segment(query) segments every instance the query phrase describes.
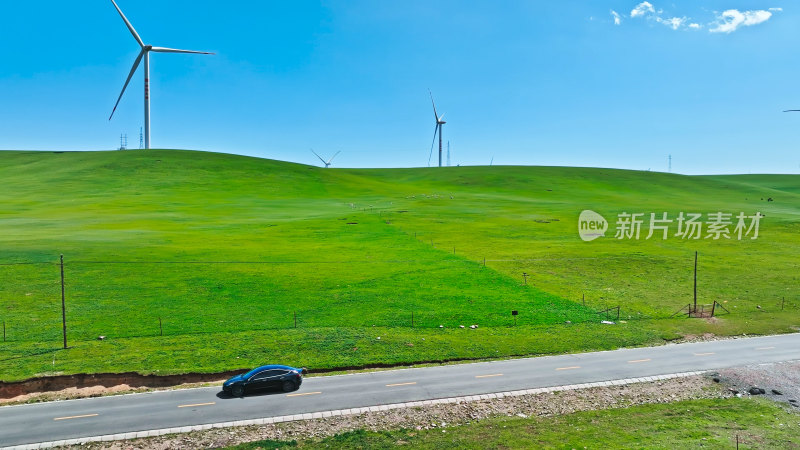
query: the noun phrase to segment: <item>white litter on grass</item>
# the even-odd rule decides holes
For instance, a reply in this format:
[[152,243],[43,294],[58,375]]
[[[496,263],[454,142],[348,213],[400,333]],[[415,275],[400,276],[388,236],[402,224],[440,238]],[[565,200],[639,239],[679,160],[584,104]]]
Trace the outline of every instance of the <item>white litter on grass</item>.
[[603,324],[616,324],[612,321],[608,321],[604,320],[600,322]]

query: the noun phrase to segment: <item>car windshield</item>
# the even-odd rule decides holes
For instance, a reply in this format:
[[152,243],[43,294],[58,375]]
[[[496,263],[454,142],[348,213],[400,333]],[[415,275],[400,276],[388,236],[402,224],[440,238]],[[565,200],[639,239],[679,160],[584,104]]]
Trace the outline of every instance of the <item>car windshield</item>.
[[260,367],[258,368],[256,368],[242,375],[242,378],[249,378],[253,375],[263,369]]

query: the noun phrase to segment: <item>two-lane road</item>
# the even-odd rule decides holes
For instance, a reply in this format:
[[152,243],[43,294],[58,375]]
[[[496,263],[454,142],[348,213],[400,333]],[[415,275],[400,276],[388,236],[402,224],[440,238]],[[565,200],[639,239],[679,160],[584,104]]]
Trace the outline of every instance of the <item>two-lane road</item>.
[[288,394],[280,393],[234,398],[221,395],[219,387],[166,391],[5,407],[0,408],[0,447],[93,436],[297,414],[508,391],[716,369],[750,364],[800,360],[800,334],[682,344],[589,353],[384,371],[346,375],[306,378],[300,390]]

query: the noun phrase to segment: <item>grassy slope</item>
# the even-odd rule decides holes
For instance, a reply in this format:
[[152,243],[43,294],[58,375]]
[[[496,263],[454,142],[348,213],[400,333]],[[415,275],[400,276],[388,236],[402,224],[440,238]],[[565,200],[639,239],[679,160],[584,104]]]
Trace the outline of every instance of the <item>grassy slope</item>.
[[[659,338],[706,331],[729,334],[787,331],[798,324],[797,257],[800,246],[800,176],[689,177],[659,173],[551,167],[471,167],[438,169],[332,170],[231,155],[174,151],[85,153],[1,152],[0,174],[9,188],[0,193],[0,263],[56,261],[58,252],[65,254],[70,335],[74,349],[55,355],[60,336],[58,267],[49,264],[0,266],[0,314],[7,323],[9,341],[0,347],[0,379],[17,379],[50,372],[139,370],[169,372],[223,370],[280,358],[321,367],[573,351],[657,342]],[[594,209],[613,221],[618,212],[743,212],[767,214],[758,241],[619,241],[608,238],[586,243],[577,239],[576,218],[582,209]],[[723,301],[733,313],[715,324],[660,319],[690,302],[692,251],[700,251],[700,302]],[[622,304],[623,315],[637,320],[611,330],[600,327],[590,309]],[[261,264],[174,264],[192,261],[235,261]],[[437,329],[479,323],[478,331]],[[520,310],[517,329],[511,327],[510,309]],[[522,271],[532,274],[527,287],[520,284]],[[790,306],[783,312],[775,310],[783,296]],[[299,329],[285,333],[297,313]],[[96,261],[134,261],[138,264],[100,264]],[[108,342],[91,341],[98,335],[110,336]],[[158,336],[161,317],[165,336]],[[585,294],[587,308],[577,301]]]
[[715,448],[735,448],[738,435],[740,448],[796,448],[800,443],[800,427],[799,416],[765,400],[735,399],[696,400],[665,404],[645,405],[628,408],[582,412],[561,416],[523,419],[515,417],[492,419],[462,426],[422,431],[406,430],[379,432],[353,431],[325,439],[302,441],[263,441],[231,447],[242,450],[292,447],[305,448],[394,448],[401,444],[414,448],[462,448],[466,449],[501,448],[682,448],[710,447]]

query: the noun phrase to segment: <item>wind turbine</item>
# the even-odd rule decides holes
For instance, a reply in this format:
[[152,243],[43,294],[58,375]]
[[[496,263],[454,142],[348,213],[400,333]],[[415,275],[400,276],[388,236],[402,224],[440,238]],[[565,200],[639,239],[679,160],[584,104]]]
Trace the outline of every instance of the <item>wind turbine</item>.
[[183,50],[145,45],[143,41],[122,12],[114,0],[110,0],[120,15],[129,30],[142,49],[136,59],[109,118],[110,121],[132,77],[137,69],[140,62],[144,59],[144,139],[145,149],[150,149],[150,105],[149,82],[150,77],[149,56],[149,52],[178,53],[207,54],[214,54],[209,52],[187,50]]
[[444,114],[440,116],[438,115],[435,107],[435,103],[433,99],[432,94],[429,90],[434,112],[436,123],[431,149],[429,156],[428,166],[430,166],[430,161],[437,134],[438,132],[439,138],[439,151],[438,166],[442,168],[442,127],[446,122],[443,120]]
[[325,168],[328,168],[331,164],[332,160],[341,152],[337,151],[327,162],[319,155],[312,149],[311,151],[322,161],[325,166]]
[[794,109],[790,110],[786,110],[782,112],[800,112],[800,110]]

